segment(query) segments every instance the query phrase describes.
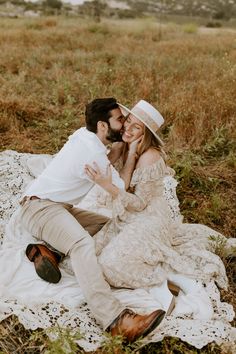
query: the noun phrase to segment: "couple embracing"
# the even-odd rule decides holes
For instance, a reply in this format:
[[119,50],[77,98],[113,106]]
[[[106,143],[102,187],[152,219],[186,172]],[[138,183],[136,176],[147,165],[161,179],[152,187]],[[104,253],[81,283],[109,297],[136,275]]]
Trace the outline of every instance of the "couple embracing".
[[[160,324],[166,312],[159,308],[147,315],[139,315],[124,307],[112,294],[110,287],[145,288],[160,284],[167,279],[169,274],[184,274],[195,279],[206,281],[213,278],[223,287],[227,281],[223,263],[214,253],[214,248],[208,236],[213,235],[223,238],[220,234],[202,225],[193,225],[173,222],[167,202],[164,196],[164,178],[174,172],[165,164],[165,154],[162,148],[162,142],[157,132],[165,120],[154,107],[144,100],[139,101],[131,110],[120,104],[113,98],[103,98],[94,100],[86,106],[85,118],[86,126],[77,130],[53,159],[42,173],[26,191],[21,203],[21,222],[25,227],[40,243],[27,245],[26,253],[28,258],[33,261],[38,275],[46,281],[57,283],[61,276],[58,264],[62,254],[70,257],[73,270],[88,304],[96,320],[113,335],[122,334],[129,342],[149,333]],[[96,183],[104,190],[104,202],[110,204],[113,212],[112,220],[104,216],[75,207],[88,193]],[[172,292],[177,296],[179,288],[169,283]],[[107,146],[112,143],[111,150],[107,155]]]

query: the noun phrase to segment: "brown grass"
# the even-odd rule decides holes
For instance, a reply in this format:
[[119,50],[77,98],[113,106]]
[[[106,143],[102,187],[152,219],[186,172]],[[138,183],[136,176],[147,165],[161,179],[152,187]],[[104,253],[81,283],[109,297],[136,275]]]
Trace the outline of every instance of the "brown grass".
[[[44,153],[54,153],[61,147],[70,133],[83,124],[84,105],[94,97],[115,96],[124,104],[130,106],[140,99],[146,99],[157,107],[166,119],[163,136],[170,159],[170,163],[176,170],[180,183],[178,190],[182,211],[187,221],[204,223],[222,232],[228,236],[235,236],[236,224],[236,197],[235,193],[236,143],[235,115],[236,109],[236,48],[235,33],[220,31],[215,34],[188,33],[181,26],[173,25],[161,27],[152,21],[107,21],[97,24],[79,19],[60,19],[14,20],[0,20],[0,118],[1,150],[12,149],[22,152]],[[189,353],[198,353],[180,341],[171,341],[149,347],[149,352],[159,350],[163,353],[173,353],[174,349]],[[225,261],[230,280],[230,291],[222,293],[223,298],[236,306],[235,294],[236,288],[233,277],[232,264]],[[224,352],[221,348],[210,344],[203,353]]]

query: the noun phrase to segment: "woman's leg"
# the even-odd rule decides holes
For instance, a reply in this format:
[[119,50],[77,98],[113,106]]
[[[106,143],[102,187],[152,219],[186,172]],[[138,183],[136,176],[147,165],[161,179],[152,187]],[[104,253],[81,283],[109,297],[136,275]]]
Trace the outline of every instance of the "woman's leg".
[[121,231],[117,236],[112,238],[108,244],[102,250],[98,258],[98,260],[101,265],[105,277],[110,284],[115,287],[138,288],[148,287],[162,283],[166,278],[166,272],[162,266],[162,262],[159,262],[162,258],[161,254],[158,250],[154,251],[155,245],[150,243],[145,238],[146,235],[139,229],[134,235],[128,226]]

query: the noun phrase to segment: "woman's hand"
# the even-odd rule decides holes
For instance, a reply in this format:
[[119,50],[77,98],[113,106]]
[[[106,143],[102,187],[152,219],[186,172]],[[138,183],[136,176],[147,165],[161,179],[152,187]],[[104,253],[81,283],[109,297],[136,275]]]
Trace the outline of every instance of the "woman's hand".
[[91,165],[87,164],[85,166],[85,172],[90,179],[95,183],[99,185],[103,188],[106,189],[105,187],[111,185],[112,183],[111,165],[109,163],[107,166],[105,175],[104,173],[103,175],[99,167],[96,162],[93,162],[93,168]]
[[112,179],[111,164],[108,164],[106,169],[106,173],[104,174],[103,175],[99,167],[96,162],[93,162],[93,167],[88,164],[85,165],[85,172],[90,179],[104,189],[109,193],[111,194],[113,198],[117,197],[119,193],[119,188],[112,184]]
[[138,149],[139,143],[141,143],[141,142],[143,138],[143,133],[139,138],[130,143],[129,148],[129,154],[136,154]]

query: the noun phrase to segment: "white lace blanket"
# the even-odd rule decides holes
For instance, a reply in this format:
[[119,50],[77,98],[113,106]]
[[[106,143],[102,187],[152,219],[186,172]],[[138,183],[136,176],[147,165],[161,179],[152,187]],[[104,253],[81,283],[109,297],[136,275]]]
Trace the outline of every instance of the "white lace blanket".
[[[79,345],[87,351],[96,350],[103,338],[101,329],[95,321],[86,304],[78,284],[70,270],[67,259],[61,266],[62,278],[59,284],[49,284],[38,278],[32,265],[25,256],[25,248],[28,243],[34,241],[31,236],[21,228],[20,222],[17,211],[21,195],[33,177],[30,173],[29,166],[34,167],[34,173],[41,170],[44,164],[52,158],[48,155],[40,155],[22,154],[12,151],[0,152],[0,199],[1,203],[0,240],[0,321],[12,314],[17,315],[21,323],[28,329],[47,328],[56,324],[78,330],[84,335],[84,339],[78,341]],[[146,342],[162,340],[164,336],[173,336],[179,338],[200,349],[208,343],[214,341],[218,343],[236,341],[236,330],[228,323],[233,320],[234,313],[231,305],[221,302],[219,292],[213,281],[204,287],[180,275],[169,275],[186,290],[179,295],[176,307],[172,315],[165,318],[162,323],[145,341]],[[159,288],[154,288],[148,291],[143,289],[133,291],[129,290],[115,290],[114,294],[127,306],[141,313],[161,307],[165,309],[169,303],[170,297],[165,284]],[[176,180],[167,178],[165,192],[174,219],[180,218],[177,200],[175,194]],[[98,206],[94,204],[96,188],[83,202],[80,206],[89,207],[93,210],[98,210]],[[99,209],[99,212],[109,215],[109,211]]]

